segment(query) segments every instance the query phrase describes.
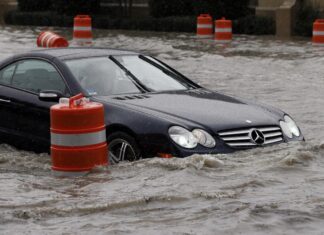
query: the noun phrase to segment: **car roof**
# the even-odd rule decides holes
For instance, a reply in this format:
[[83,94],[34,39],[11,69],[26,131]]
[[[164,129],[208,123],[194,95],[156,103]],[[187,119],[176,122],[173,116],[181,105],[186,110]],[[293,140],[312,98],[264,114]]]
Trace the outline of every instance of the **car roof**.
[[57,58],[61,60],[65,60],[83,58],[96,57],[100,56],[121,55],[138,55],[139,53],[131,51],[125,50],[107,48],[95,47],[71,47],[67,48],[46,48],[36,49],[29,52],[23,54],[19,54],[14,56],[15,58],[24,57],[38,57],[53,58]]

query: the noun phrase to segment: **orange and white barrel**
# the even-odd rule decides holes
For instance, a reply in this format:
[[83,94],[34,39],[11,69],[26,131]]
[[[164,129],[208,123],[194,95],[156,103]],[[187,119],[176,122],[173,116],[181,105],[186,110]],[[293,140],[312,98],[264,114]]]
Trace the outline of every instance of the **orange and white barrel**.
[[318,19],[314,22],[313,27],[313,40],[312,40],[314,44],[323,45],[324,45],[324,19]]
[[50,110],[51,124],[51,148],[52,170],[58,175],[69,176],[82,175],[88,172],[96,166],[104,166],[108,164],[108,149],[106,139],[106,132],[104,118],[104,108],[102,104],[94,102],[90,102],[82,96],[82,93],[69,99],[65,98],[61,99],[59,104],[52,106]]
[[87,46],[92,44],[92,37],[93,39],[92,30],[92,21],[90,16],[86,15],[77,15],[74,19],[73,39],[73,40],[77,45],[82,46]]
[[223,17],[222,19],[218,20],[215,21],[215,40],[218,42],[223,43],[227,43],[231,42],[232,38],[232,22],[231,20],[227,20]]
[[59,35],[49,31],[44,31],[46,32],[41,32],[37,38],[37,46],[40,47],[45,47],[49,48],[56,47],[68,47],[69,45],[68,41],[63,37]]
[[197,19],[197,36],[203,38],[212,38],[213,34],[213,21],[212,17],[208,14],[201,14]]

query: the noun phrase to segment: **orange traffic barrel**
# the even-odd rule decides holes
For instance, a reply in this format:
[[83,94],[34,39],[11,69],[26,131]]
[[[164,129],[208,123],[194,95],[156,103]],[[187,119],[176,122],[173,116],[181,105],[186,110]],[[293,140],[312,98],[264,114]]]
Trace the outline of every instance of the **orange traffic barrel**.
[[68,41],[63,37],[62,37],[59,35],[49,31],[45,31],[47,32],[41,32],[37,38],[37,46],[40,47],[68,47],[69,45]]
[[108,149],[106,139],[106,135],[104,117],[104,108],[102,104],[89,101],[80,94],[69,99],[65,98],[61,99],[59,104],[52,106],[50,110],[51,124],[51,148],[52,170],[58,175],[68,176],[81,175],[86,173],[96,166],[104,166],[108,164]]
[[88,45],[92,44],[92,28],[91,17],[87,15],[77,15],[74,19],[73,39],[75,43],[82,46],[84,45]]
[[324,46],[324,19],[318,19],[314,22],[313,27],[313,43],[316,44],[323,44]]
[[232,38],[232,22],[231,20],[227,20],[223,17],[222,19],[218,20],[215,21],[215,39],[217,42],[226,43],[231,42]]
[[197,35],[198,37],[207,38],[212,37],[213,33],[213,21],[212,17],[208,14],[201,14],[197,19]]

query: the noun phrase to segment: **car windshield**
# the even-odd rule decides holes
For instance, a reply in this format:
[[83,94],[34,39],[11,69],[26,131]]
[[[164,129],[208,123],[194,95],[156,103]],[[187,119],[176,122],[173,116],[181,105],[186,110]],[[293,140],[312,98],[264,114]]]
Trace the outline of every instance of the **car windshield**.
[[125,94],[161,91],[185,90],[191,87],[181,76],[170,70],[165,66],[153,58],[135,55],[128,55],[126,56],[96,57],[83,59],[67,60],[66,63],[74,76],[79,82],[83,89],[87,91],[89,96],[104,96]]

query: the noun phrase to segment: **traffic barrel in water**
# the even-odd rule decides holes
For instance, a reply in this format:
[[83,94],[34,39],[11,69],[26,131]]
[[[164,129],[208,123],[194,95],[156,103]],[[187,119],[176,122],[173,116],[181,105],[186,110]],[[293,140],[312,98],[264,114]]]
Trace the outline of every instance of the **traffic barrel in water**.
[[231,42],[232,38],[232,22],[231,20],[227,20],[223,17],[222,19],[218,20],[215,21],[215,40],[218,42],[223,43],[227,43]]
[[92,21],[90,16],[86,15],[77,15],[74,19],[73,39],[73,40],[77,45],[82,46],[88,46],[92,44],[92,37],[93,39],[92,30]]
[[324,19],[318,19],[314,22],[313,27],[313,40],[312,40],[314,44],[316,44],[320,45],[320,44],[324,45]]
[[106,131],[104,119],[104,108],[102,104],[90,101],[80,94],[69,99],[65,98],[60,99],[60,103],[52,106],[50,110],[51,126],[51,148],[52,170],[58,175],[69,176],[82,175],[88,172],[93,168],[97,166],[106,166],[108,163],[108,149],[106,139]]
[[201,14],[197,19],[197,36],[203,38],[212,38],[213,34],[213,21],[212,17],[208,14]]
[[40,47],[45,47],[49,48],[56,47],[68,47],[69,45],[68,41],[63,37],[59,35],[49,31],[44,31],[46,32],[41,32],[37,38],[37,46]]

